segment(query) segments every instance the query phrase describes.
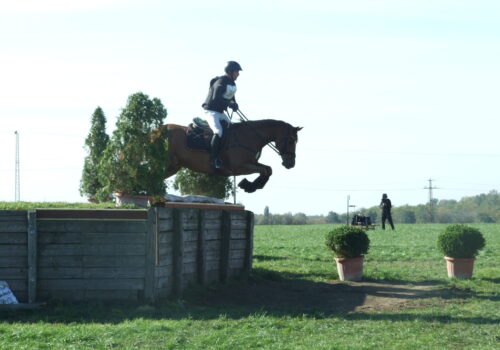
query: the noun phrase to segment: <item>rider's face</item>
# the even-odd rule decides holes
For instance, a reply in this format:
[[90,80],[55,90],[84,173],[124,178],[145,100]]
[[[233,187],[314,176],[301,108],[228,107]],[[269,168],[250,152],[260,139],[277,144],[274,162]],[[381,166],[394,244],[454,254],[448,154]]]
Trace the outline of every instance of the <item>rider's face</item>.
[[238,72],[240,71],[234,71],[230,72],[230,75],[233,80],[236,81],[240,73]]

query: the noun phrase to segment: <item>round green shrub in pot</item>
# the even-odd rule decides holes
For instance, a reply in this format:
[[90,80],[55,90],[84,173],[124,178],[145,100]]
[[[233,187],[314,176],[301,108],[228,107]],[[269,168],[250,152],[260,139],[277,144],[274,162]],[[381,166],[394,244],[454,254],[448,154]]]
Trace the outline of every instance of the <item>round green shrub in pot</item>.
[[485,245],[485,240],[481,233],[478,229],[462,224],[455,224],[447,227],[444,231],[439,234],[437,245],[439,250],[445,255],[445,259],[447,263],[448,276],[451,278],[471,278],[472,276],[475,257],[478,253]]
[[340,280],[345,281],[358,281],[362,279],[363,273],[364,254],[368,252],[370,242],[368,236],[364,230],[358,227],[344,225],[334,229],[327,234],[325,244],[335,253],[335,259]]
[[457,258],[474,258],[484,246],[485,242],[484,238],[478,229],[462,224],[448,225],[445,230],[438,235],[438,248],[445,256]]
[[335,253],[336,257],[343,258],[353,258],[361,256],[368,252],[370,241],[365,231],[358,227],[342,225],[329,232],[327,235],[325,244]]

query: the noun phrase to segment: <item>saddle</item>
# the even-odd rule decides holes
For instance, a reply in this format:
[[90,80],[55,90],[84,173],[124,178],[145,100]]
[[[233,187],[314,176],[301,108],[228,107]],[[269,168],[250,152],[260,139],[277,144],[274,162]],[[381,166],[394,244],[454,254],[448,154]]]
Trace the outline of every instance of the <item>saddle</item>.
[[207,123],[203,120],[199,118],[195,118],[188,126],[186,137],[187,147],[196,150],[209,151],[211,147],[211,141],[213,134],[213,132]]

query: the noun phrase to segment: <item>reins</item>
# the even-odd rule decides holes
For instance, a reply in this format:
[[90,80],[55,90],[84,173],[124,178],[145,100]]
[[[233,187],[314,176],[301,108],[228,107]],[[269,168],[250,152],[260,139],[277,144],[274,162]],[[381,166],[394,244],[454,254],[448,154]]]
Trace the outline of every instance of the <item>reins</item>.
[[[251,121],[238,109],[236,112],[236,113],[239,117],[241,121]],[[281,156],[281,152],[278,150],[276,146],[270,143],[265,144],[268,146],[279,155]],[[261,138],[263,138],[259,132],[253,128],[251,129]],[[234,112],[230,112],[232,113],[229,115],[229,117],[232,121],[232,117]]]

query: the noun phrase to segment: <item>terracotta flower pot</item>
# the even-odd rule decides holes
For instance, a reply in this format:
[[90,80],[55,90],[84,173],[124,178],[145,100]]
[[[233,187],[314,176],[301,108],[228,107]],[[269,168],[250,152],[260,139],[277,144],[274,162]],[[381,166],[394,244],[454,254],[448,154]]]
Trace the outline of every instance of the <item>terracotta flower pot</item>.
[[360,281],[363,276],[363,268],[364,256],[353,258],[335,258],[338,273],[340,281]]
[[454,278],[471,279],[473,273],[473,269],[475,258],[454,258],[445,256],[444,259],[446,260],[448,276],[450,278]]

